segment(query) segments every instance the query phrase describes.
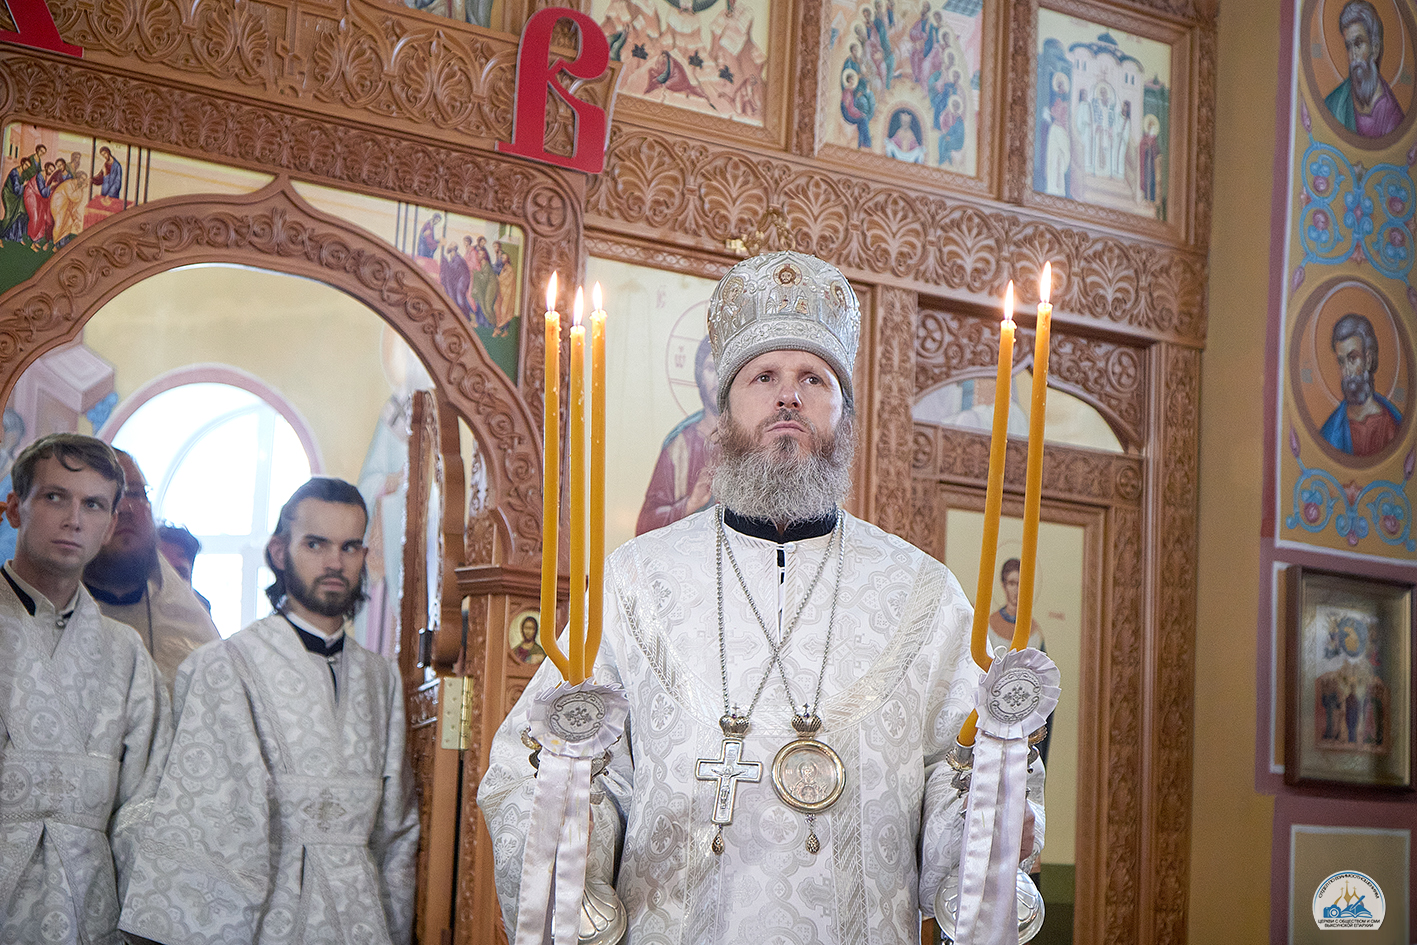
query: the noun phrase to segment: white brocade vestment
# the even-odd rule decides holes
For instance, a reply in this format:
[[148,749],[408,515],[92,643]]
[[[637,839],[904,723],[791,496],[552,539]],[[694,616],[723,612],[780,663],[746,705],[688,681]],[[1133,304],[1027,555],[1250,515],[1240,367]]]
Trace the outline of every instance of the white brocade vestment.
[[157,567],[149,576],[143,598],[132,604],[96,602],[105,615],[133,627],[148,648],[165,680],[170,692],[179,667],[188,656],[202,645],[221,639],[210,615],[202,605],[191,586],[184,582],[168,562],[159,553]]
[[[902,540],[843,512],[844,573],[823,685],[820,739],[836,751],[846,768],[845,791],[814,823],[820,853],[807,852],[807,817],[778,800],[770,772],[775,753],[795,737],[782,680],[774,668],[751,717],[742,760],[763,764],[761,781],[740,784],[722,856],[712,853],[715,783],[695,778],[698,759],[719,759],[723,741],[718,721],[724,712],[715,579],[716,513],[711,509],[622,545],[608,561],[604,639],[594,671],[596,682],[622,684],[630,701],[627,742],[616,745],[610,768],[594,784],[608,795],[594,805],[591,867],[609,881],[608,841],[624,831],[616,888],[628,911],[630,945],[903,945],[918,942],[921,904],[930,913],[939,882],[958,868],[963,806],[943,759],[974,699],[981,675],[969,656],[970,607],[954,577],[940,564]],[[530,698],[560,678],[548,660],[498,732],[478,798],[491,832],[499,896],[509,932],[517,916],[517,897],[533,781],[520,736]],[[779,632],[779,548],[783,553],[782,622],[789,626],[831,542],[829,535],[783,544],[727,530],[728,543],[770,632]],[[745,712],[771,660],[769,646],[725,554],[723,597],[729,701]],[[822,665],[838,565],[834,549],[782,655],[794,702],[811,701]],[[1035,765],[1034,793],[1038,848],[1042,839],[1041,765]]]
[[347,637],[337,664],[338,700],[327,660],[308,652],[286,619],[275,614],[222,641],[202,647],[181,666],[176,683],[177,731],[124,904],[122,929],[170,945],[264,945],[312,943],[387,945],[411,940],[418,824],[414,785],[405,754],[404,703],[397,669]]
[[36,612],[33,617],[8,584],[0,579],[0,943],[118,943],[119,905],[172,735],[167,688],[133,629],[102,616],[86,590],[79,589],[75,611],[60,630],[51,603],[26,585]]

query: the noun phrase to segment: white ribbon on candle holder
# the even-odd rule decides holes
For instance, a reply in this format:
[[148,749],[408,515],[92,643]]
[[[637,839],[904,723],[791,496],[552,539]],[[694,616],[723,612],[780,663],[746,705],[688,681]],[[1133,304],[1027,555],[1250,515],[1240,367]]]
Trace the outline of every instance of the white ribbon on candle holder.
[[978,695],[978,731],[973,750],[973,762],[959,875],[959,900],[953,939],[959,945],[1018,945],[1019,927],[1016,886],[1026,806],[1028,755],[1028,735],[1043,725],[1060,697],[1060,673],[1052,660],[1035,648],[1007,651],[1001,647],[982,683]]
[[515,945],[545,945],[548,929],[554,945],[576,945],[584,889],[589,835],[591,769],[593,761],[621,737],[628,714],[628,700],[620,686],[603,686],[587,681],[575,686],[561,685],[537,695],[528,711],[531,735],[542,745],[523,862]]

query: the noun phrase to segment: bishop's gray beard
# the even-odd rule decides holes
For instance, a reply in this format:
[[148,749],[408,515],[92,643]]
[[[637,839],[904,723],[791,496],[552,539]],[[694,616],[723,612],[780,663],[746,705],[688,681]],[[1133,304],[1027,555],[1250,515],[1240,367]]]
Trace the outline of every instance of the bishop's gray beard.
[[785,524],[818,518],[831,512],[845,496],[850,484],[850,470],[855,448],[854,432],[851,413],[844,413],[835,430],[824,434],[797,411],[783,409],[762,423],[761,429],[783,420],[794,420],[808,427],[811,434],[810,447],[804,448],[788,435],[779,436],[763,446],[757,446],[758,431],[747,431],[727,410],[719,418],[720,452],[712,483],[712,496],[739,515]]

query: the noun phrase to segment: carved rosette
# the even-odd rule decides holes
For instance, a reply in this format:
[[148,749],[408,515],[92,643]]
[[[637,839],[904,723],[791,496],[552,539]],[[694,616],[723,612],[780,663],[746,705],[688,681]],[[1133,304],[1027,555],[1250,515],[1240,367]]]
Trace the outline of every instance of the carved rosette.
[[449,308],[438,286],[404,256],[350,224],[317,212],[297,196],[288,179],[282,178],[257,193],[233,197],[209,195],[156,201],[108,218],[44,264],[34,277],[0,297],[0,362],[23,365],[55,343],[74,336],[88,317],[117,292],[157,273],[184,265],[206,262],[246,265],[318,279],[364,303],[391,323],[426,364],[446,396],[488,450],[502,459],[489,467],[490,487],[511,526],[510,558],[534,562],[539,554],[540,467],[536,435],[529,412],[505,376],[491,363],[463,317]]

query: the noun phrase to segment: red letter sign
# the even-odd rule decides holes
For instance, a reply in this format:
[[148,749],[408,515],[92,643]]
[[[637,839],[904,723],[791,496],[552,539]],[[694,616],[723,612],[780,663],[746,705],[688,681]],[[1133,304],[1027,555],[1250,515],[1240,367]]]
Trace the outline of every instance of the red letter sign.
[[[519,45],[516,76],[513,139],[511,143],[496,142],[496,150],[591,174],[599,173],[603,169],[608,127],[605,110],[572,97],[558,79],[562,69],[574,78],[590,80],[602,76],[609,63],[609,44],[601,30],[588,15],[570,8],[546,8],[537,12],[527,21]],[[544,146],[548,91],[554,91],[573,111],[576,117],[573,155],[569,157],[548,152]],[[576,22],[580,36],[580,50],[571,62],[559,57],[547,67],[552,33],[557,22],[563,18]]]
[[15,32],[0,30],[0,41],[56,52],[75,57],[83,57],[83,48],[63,41],[52,16],[43,0],[3,0],[17,28]]

